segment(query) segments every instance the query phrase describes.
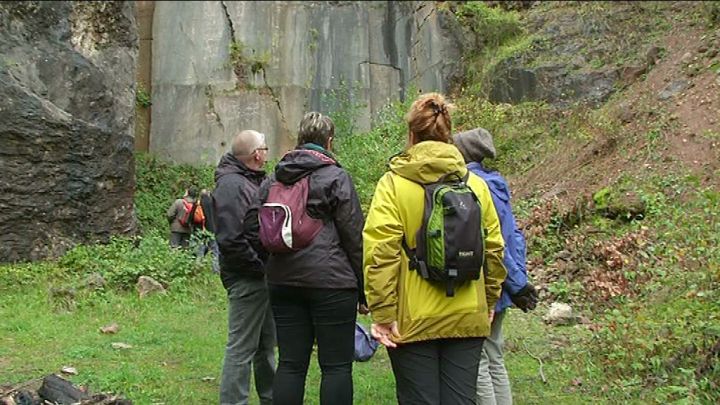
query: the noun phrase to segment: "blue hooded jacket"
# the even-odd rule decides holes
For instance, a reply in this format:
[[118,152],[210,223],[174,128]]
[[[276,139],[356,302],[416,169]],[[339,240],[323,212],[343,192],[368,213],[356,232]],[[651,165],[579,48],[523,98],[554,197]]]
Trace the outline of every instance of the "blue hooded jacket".
[[496,304],[495,311],[499,312],[513,305],[509,295],[518,293],[527,284],[526,257],[526,242],[524,236],[517,226],[510,204],[510,193],[508,185],[504,178],[497,172],[486,169],[479,162],[470,162],[467,167],[470,171],[484,179],[490,190],[500,223],[502,235],[505,243],[504,258],[504,264],[507,270],[507,276],[503,284],[501,299]]

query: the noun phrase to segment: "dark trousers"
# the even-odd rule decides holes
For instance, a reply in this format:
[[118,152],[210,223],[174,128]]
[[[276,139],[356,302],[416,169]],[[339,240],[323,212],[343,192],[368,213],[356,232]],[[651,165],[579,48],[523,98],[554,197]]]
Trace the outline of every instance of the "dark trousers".
[[442,339],[403,344],[394,349],[388,349],[393,371],[396,381],[396,393],[399,404],[458,405],[476,405],[476,387],[479,362],[484,338],[463,338],[461,339]]
[[279,353],[279,362],[273,385],[273,403],[284,405],[303,404],[305,381],[314,341],[318,342],[318,361],[321,369],[320,404],[349,405],[353,402],[352,367],[354,348],[354,337],[357,303],[357,291],[353,289],[323,289],[270,285],[269,289],[272,309],[276,324]]

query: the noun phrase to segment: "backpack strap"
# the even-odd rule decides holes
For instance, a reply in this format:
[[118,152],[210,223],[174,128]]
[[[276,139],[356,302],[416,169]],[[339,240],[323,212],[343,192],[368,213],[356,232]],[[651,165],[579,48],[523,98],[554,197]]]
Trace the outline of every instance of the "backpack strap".
[[410,249],[406,242],[405,238],[403,236],[402,242],[402,246],[405,252],[409,259],[409,270],[415,270],[419,271],[421,276],[424,278],[428,278],[429,274],[426,263],[418,260],[415,254],[415,249]]
[[449,297],[453,297],[454,295],[454,281],[458,274],[457,269],[449,269],[447,270],[448,274],[448,279],[446,285],[446,296]]

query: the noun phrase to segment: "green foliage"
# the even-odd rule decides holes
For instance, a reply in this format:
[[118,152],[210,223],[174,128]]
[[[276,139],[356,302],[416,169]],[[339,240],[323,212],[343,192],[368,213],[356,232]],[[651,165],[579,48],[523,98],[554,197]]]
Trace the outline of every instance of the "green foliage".
[[597,208],[600,209],[606,208],[608,207],[611,191],[608,187],[604,187],[593,195],[593,200]]
[[495,48],[507,43],[523,33],[523,29],[518,13],[514,11],[507,11],[498,7],[491,7],[481,1],[470,1],[459,4],[455,11],[455,14],[461,23],[475,33],[482,48],[487,48],[491,47]]
[[136,106],[143,108],[148,108],[152,105],[150,93],[149,93],[142,83],[138,83],[136,93]]
[[110,287],[119,288],[131,288],[140,276],[149,276],[166,285],[173,283],[182,284],[192,275],[203,269],[202,263],[196,262],[190,250],[180,249],[169,248],[168,238],[162,234],[152,233],[135,239],[125,238],[114,238],[107,245],[79,245],[64,255],[58,262],[59,267],[67,272],[82,275],[88,275],[92,273],[98,273],[106,280]]
[[485,2],[477,1],[461,2],[455,9],[454,12],[460,23],[474,35],[476,48],[466,55],[465,68],[465,86],[470,93],[488,95],[490,90],[490,85],[495,78],[494,74],[503,61],[515,56],[530,48],[535,40],[533,36],[527,35],[520,20],[520,14],[515,11],[507,11],[500,7],[490,7]]
[[711,27],[715,27],[720,26],[720,4],[716,1],[704,1],[704,6],[705,10],[704,13],[706,17],[708,26]]
[[353,133],[348,136],[339,137],[336,144],[337,156],[340,162],[348,171],[351,175],[361,200],[365,212],[368,208],[377,182],[387,170],[388,158],[395,153],[399,152],[405,147],[407,140],[407,125],[404,118],[413,100],[408,100],[404,102],[397,101],[390,104],[380,111],[375,120],[374,127],[369,133]]
[[540,102],[527,102],[516,105],[502,104],[494,104],[484,98],[467,92],[456,100],[457,109],[453,114],[453,121],[457,132],[480,127],[485,128],[492,134],[498,157],[490,162],[505,175],[516,175],[524,173],[536,164],[539,156],[554,150],[562,136],[575,128],[561,128],[555,111],[549,106]]
[[247,48],[243,42],[238,40],[232,40],[229,46],[228,60],[225,66],[232,68],[239,80],[243,82],[247,81],[248,68],[251,73],[255,74],[266,70],[270,63],[271,58],[271,54],[269,50],[262,52],[257,52],[253,49]]
[[211,190],[214,186],[214,168],[210,166],[173,165],[148,154],[138,153],[136,157],[136,189],[135,202],[136,214],[143,232],[153,231],[158,232],[165,232],[169,230],[165,212],[177,198],[181,198],[187,188],[194,186]]
[[321,96],[321,106],[331,117],[335,125],[335,132],[336,138],[342,138],[353,134],[358,130],[357,122],[366,106],[362,101],[362,95],[359,83],[350,84],[342,78],[338,87],[324,92]]

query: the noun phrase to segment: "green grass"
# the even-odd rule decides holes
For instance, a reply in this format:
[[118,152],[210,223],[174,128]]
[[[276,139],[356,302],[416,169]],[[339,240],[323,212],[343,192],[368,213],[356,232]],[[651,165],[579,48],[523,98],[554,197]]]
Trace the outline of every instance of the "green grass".
[[[53,273],[39,274],[33,283],[6,293],[0,303],[0,364],[0,384],[15,384],[56,372],[65,365],[75,367],[80,375],[70,378],[73,383],[87,385],[94,392],[105,391],[121,393],[139,404],[164,403],[214,403],[217,399],[226,332],[227,305],[224,291],[217,277],[208,271],[197,275],[190,284],[178,289],[170,288],[168,294],[139,299],[136,293],[111,290],[78,298],[74,311],[55,310],[48,292],[53,283]],[[521,350],[513,350],[507,356],[519,403],[538,403],[550,398],[571,402],[580,398],[577,394],[563,392],[568,375],[554,357],[545,359],[545,374],[551,378],[548,386],[536,386],[534,360]],[[355,404],[394,403],[394,382],[386,350],[381,347],[370,362],[354,364]],[[506,327],[509,343],[523,341],[538,355],[546,355],[548,330],[536,316],[513,311]],[[320,375],[314,354],[306,386],[306,404],[318,404]],[[120,326],[120,331],[113,335],[101,334],[99,328],[113,322]],[[130,349],[112,349],[113,341],[133,345]],[[532,334],[528,341],[521,336],[530,328]],[[574,329],[560,330],[564,334]],[[1,267],[0,272],[7,271],[7,267]]]

